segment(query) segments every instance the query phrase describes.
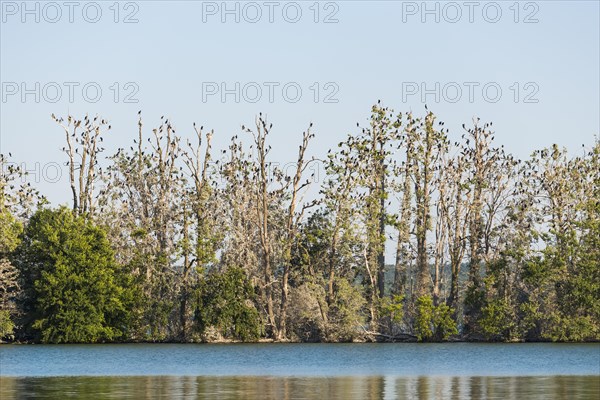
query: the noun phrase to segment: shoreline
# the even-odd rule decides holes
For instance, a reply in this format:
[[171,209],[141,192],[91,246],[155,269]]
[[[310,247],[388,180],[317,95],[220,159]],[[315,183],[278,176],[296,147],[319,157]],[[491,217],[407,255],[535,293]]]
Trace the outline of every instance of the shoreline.
[[0,342],[0,347],[12,345],[20,346],[49,345],[55,346],[70,345],[100,345],[153,344],[160,345],[167,344],[196,345],[232,345],[245,344],[249,345],[256,344],[297,344],[320,345],[345,344],[361,345],[364,344],[463,344],[467,343],[472,344],[534,344],[538,343],[551,344],[599,344],[600,340],[580,341],[544,341],[540,340],[534,341],[497,341],[475,340],[459,340],[437,341],[429,341],[421,342],[414,340],[392,341],[364,341],[342,342],[306,342],[289,340],[283,341],[279,340],[263,339],[264,340],[252,341],[220,340],[212,341],[140,341],[88,342],[83,343],[79,342],[59,343],[23,342]]

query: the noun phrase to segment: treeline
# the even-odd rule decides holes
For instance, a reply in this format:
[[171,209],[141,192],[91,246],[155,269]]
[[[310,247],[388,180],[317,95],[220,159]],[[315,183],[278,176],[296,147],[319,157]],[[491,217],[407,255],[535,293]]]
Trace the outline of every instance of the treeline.
[[[571,158],[557,145],[534,152],[528,160],[518,160],[494,143],[492,124],[475,121],[454,138],[431,111],[421,116],[396,112],[377,103],[365,127],[360,126],[322,160],[309,157],[315,136],[310,125],[297,142],[297,159],[284,169],[272,160],[270,140],[272,125],[260,114],[251,128],[245,127],[217,157],[211,146],[213,133],[195,125],[193,139],[178,135],[169,120],[162,118],[159,126],[148,131],[140,118],[132,146],[100,161],[104,140],[111,127],[101,118],[52,117],[62,130],[69,176],[70,207],[50,208],[42,195],[22,180],[22,170],[3,155],[0,185],[0,336],[5,340],[52,342],[271,340],[317,341],[466,340],[523,341],[579,341],[600,339],[600,141]],[[318,196],[305,197],[314,180],[315,163],[325,166]],[[396,254],[392,264],[386,264],[385,254]]]

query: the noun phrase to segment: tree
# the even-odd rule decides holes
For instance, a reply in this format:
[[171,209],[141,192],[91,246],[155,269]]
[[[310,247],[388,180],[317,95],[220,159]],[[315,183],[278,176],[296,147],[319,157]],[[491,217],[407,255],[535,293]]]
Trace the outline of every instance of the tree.
[[132,294],[128,288],[128,281],[116,263],[105,232],[86,219],[63,207],[56,210],[44,209],[37,212],[30,220],[24,232],[23,240],[15,251],[15,264],[21,275],[21,282],[24,289],[23,308],[26,314],[24,326],[28,338],[48,343],[99,342],[126,338],[128,333],[128,307]]
[[401,163],[396,174],[402,177],[402,181],[398,191],[401,192],[400,210],[398,216],[398,220],[395,225],[398,232],[396,251],[394,276],[393,295],[404,295],[406,290],[407,276],[411,260],[411,221],[413,217],[413,195],[412,191],[414,146],[417,138],[415,125],[417,122],[409,112],[406,117],[407,122],[403,130],[402,141],[405,151],[405,158]]
[[309,127],[303,134],[303,139],[298,151],[298,156],[295,167],[295,171],[292,176],[287,176],[283,179],[288,183],[284,186],[284,193],[289,191],[289,203],[287,206],[287,213],[284,225],[284,236],[282,245],[283,249],[283,271],[281,283],[281,295],[280,310],[278,332],[278,339],[285,339],[287,336],[287,330],[286,326],[289,288],[289,278],[292,267],[292,250],[297,238],[299,225],[302,220],[306,209],[311,207],[317,203],[300,204],[304,196],[303,190],[309,186],[311,181],[307,180],[303,182],[303,176],[305,169],[311,165],[304,157],[310,141],[315,136],[310,131],[312,124]]
[[450,291],[446,304],[457,311],[459,303],[459,279],[462,265],[466,249],[468,220],[469,216],[470,191],[466,182],[466,172],[467,164],[465,154],[463,153],[449,160],[444,166],[449,184],[448,189],[444,196],[440,196],[441,217],[444,221],[448,238],[448,250],[451,275],[450,287]]
[[268,123],[260,114],[256,119],[256,132],[243,126],[242,129],[252,135],[256,149],[256,158],[252,167],[251,181],[252,180],[253,201],[256,206],[255,217],[255,222],[259,235],[259,242],[261,249],[263,287],[261,291],[265,296],[268,330],[268,334],[275,338],[279,337],[278,324],[275,314],[274,295],[273,291],[274,281],[273,271],[274,253],[274,242],[273,237],[274,223],[272,201],[277,202],[277,193],[269,191],[273,180],[281,181],[281,171],[272,169],[267,157],[271,150],[271,146],[267,144],[267,138],[273,125]]
[[[368,124],[327,153],[325,181],[317,198],[305,201],[314,159],[307,159],[312,127],[303,132],[296,161],[282,169],[271,157],[271,124],[259,113],[252,130],[242,126],[244,137],[234,136],[221,158],[212,157],[211,132],[194,126],[195,138],[182,148],[173,124],[163,118],[148,138],[144,133],[140,110],[135,146],[118,150],[101,174],[99,158],[107,121],[97,118],[53,118],[65,130],[72,209],[32,211],[43,199],[26,181],[18,166],[0,154],[0,337],[53,342],[92,342],[116,340],[183,341],[214,338],[325,341],[384,340],[418,337],[421,341],[442,341],[461,330],[462,338],[501,341],[536,340],[573,341],[600,339],[600,143],[575,158],[557,145],[537,151],[522,163],[494,144],[492,124],[475,119],[473,127],[452,145],[449,131],[428,109],[422,117],[398,114],[378,103],[372,107]],[[393,271],[386,271],[385,256],[393,228],[397,233]]]
[[600,319],[600,283],[598,245],[600,210],[599,203],[600,161],[600,146],[597,142],[594,148],[584,157],[579,157],[569,160],[565,152],[556,146],[537,152],[534,159],[536,167],[535,178],[538,183],[541,197],[540,204],[541,212],[550,228],[539,236],[547,243],[540,255],[532,259],[524,273],[524,279],[530,284],[531,290],[528,302],[539,311],[537,322],[540,337],[560,341],[596,340],[600,335],[599,325]]
[[19,316],[19,311],[16,304],[22,292],[18,280],[18,272],[10,260],[15,249],[20,242],[20,236],[23,230],[23,224],[32,212],[34,206],[42,204],[46,201],[31,185],[24,180],[27,174],[23,171],[21,167],[12,162],[4,155],[0,153],[0,340],[14,337],[15,322]]
[[66,125],[63,119],[52,114],[52,119],[64,130],[67,146],[62,148],[70,160],[66,163],[69,167],[69,179],[73,202],[73,211],[78,214],[94,214],[95,208],[94,190],[96,182],[101,173],[98,164],[98,155],[104,151],[102,145],[104,130],[110,130],[111,128],[107,121],[96,116],[92,120],[86,115],[83,119],[79,120],[68,114]]
[[[330,158],[330,170],[343,177],[345,181],[339,185],[344,191],[353,190],[349,194],[354,201],[350,205],[357,208],[355,215],[360,218],[360,223],[355,225],[360,231],[363,238],[363,243],[360,255],[363,261],[362,276],[367,298],[371,326],[375,331],[379,325],[378,307],[379,301],[385,294],[385,259],[386,229],[390,222],[390,216],[387,210],[390,192],[390,175],[393,170],[392,149],[397,142],[401,116],[395,117],[392,111],[379,103],[372,107],[368,127],[362,128],[358,134],[348,136],[347,140],[339,145],[342,149],[337,157]],[[339,216],[346,219],[348,202],[338,197],[344,196],[343,192],[332,195],[329,203],[337,204]],[[354,168],[356,173],[345,174],[342,168]]]
[[[365,304],[363,291],[355,285],[358,272],[362,267],[362,259],[357,257],[362,246],[361,239],[355,235],[352,224],[335,226],[340,220],[327,207],[313,212],[308,219],[301,225],[298,239],[294,247],[293,265],[295,265],[291,279],[292,286],[289,321],[289,326],[298,339],[309,341],[350,341],[361,336],[365,319],[364,310]],[[333,236],[339,234],[339,242],[335,245],[334,262],[331,261]],[[333,278],[331,272],[332,264],[334,269]],[[332,204],[340,204],[336,200]]]
[[[214,131],[205,134],[206,142],[204,153],[202,153],[203,129],[202,125],[199,130],[194,122],[194,129],[197,142],[194,146],[188,139],[187,150],[183,151],[183,160],[190,174],[191,186],[186,191],[186,200],[183,205],[183,217],[182,226],[183,236],[181,245],[183,256],[183,265],[180,300],[180,312],[181,340],[186,340],[187,336],[188,305],[192,287],[195,281],[205,273],[217,260],[216,253],[224,235],[219,229],[218,218],[220,204],[215,196],[214,179],[213,172],[210,168],[211,156],[211,143]],[[190,227],[192,231],[192,236],[190,239]],[[195,269],[191,268],[195,265]]]
[[493,147],[493,133],[491,129],[492,123],[479,124],[480,119],[476,118],[473,122],[473,127],[468,129],[464,128],[467,132],[463,151],[471,168],[468,181],[471,192],[468,215],[469,279],[464,309],[465,319],[464,329],[467,334],[474,334],[478,332],[477,322],[484,302],[485,290],[482,286],[482,278],[486,275],[485,266],[495,258],[500,250],[493,242],[494,236],[501,237],[498,233],[494,231],[496,221],[502,217],[506,200],[511,193],[511,187],[512,173],[515,163],[513,159],[505,155],[503,149]]
[[202,280],[198,288],[197,304],[195,314],[197,330],[203,335],[209,327],[215,327],[222,335],[243,341],[256,340],[260,334],[259,315],[253,304],[254,298],[254,290],[243,270],[238,267],[230,267],[226,271],[220,272],[214,271],[209,274],[206,280]]
[[[324,209],[322,213],[313,214],[306,225],[306,235],[314,237],[325,236],[327,243],[327,251],[325,255],[309,253],[309,260],[313,262],[322,258],[328,262],[323,267],[327,274],[327,302],[330,306],[334,297],[334,283],[339,274],[350,269],[352,265],[348,269],[348,260],[353,258],[353,250],[351,244],[358,235],[353,222],[357,214],[357,190],[360,173],[358,166],[360,160],[350,156],[350,150],[347,143],[341,142],[338,147],[343,147],[341,151],[328,151],[328,157],[326,165],[326,179],[320,192]],[[314,235],[313,231],[323,232],[319,235]]]
[[181,268],[180,262],[182,238],[184,234],[182,225],[186,212],[185,179],[178,163],[182,155],[178,137],[172,124],[163,117],[158,128],[153,129],[150,137],[144,137],[141,114],[138,121],[138,136],[129,150],[119,149],[111,159],[112,163],[104,176],[104,186],[101,191],[99,201],[101,216],[99,220],[107,231],[120,263],[127,266],[130,272],[141,286],[145,298],[141,316],[139,338],[161,340],[180,336],[181,331],[177,305],[183,276],[187,267]]
[[[287,337],[287,313],[292,252],[292,248],[297,238],[298,227],[306,209],[312,205],[302,202],[305,190],[311,181],[303,179],[305,171],[311,164],[311,160],[306,160],[305,154],[310,141],[314,136],[310,131],[310,126],[303,134],[293,174],[288,175],[273,162],[269,160],[271,148],[267,140],[273,126],[260,113],[255,122],[256,128],[252,129],[241,126],[244,133],[251,134],[253,141],[248,154],[244,152],[242,143],[234,137],[230,150],[230,159],[222,170],[226,183],[225,192],[228,193],[233,229],[232,236],[237,244],[231,253],[246,257],[252,254],[252,259],[258,261],[257,281],[261,283],[259,289],[261,301],[264,305],[268,336],[281,340]],[[248,237],[258,236],[257,244],[247,244]],[[227,255],[224,259],[228,262],[231,256]],[[282,270],[276,269],[279,264]],[[278,308],[277,297],[280,299]]]
[[428,233],[432,227],[432,217],[431,208],[432,196],[435,190],[435,172],[437,165],[446,149],[446,137],[443,130],[437,130],[435,126],[435,116],[432,112],[428,112],[424,120],[419,123],[418,127],[420,134],[414,145],[413,169],[415,201],[415,213],[416,259],[417,273],[416,298],[429,295],[431,288],[431,278],[429,268],[428,245]]

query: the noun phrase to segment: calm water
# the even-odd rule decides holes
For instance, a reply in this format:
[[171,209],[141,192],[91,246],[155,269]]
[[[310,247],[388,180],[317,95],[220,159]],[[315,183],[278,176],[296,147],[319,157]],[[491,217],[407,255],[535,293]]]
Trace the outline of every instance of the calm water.
[[412,344],[247,344],[225,345],[163,344],[87,345],[0,345],[0,399],[36,398],[59,399],[67,397],[92,398],[202,398],[319,399],[326,398],[349,399],[385,399],[406,398],[429,399],[534,399],[600,399],[600,344]]

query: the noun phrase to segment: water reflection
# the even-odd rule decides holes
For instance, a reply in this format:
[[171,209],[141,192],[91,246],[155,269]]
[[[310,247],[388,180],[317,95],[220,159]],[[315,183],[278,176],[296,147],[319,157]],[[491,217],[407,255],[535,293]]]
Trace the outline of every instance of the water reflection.
[[4,400],[13,399],[61,399],[66,398],[119,399],[123,398],[140,399],[169,398],[174,399],[187,398],[252,399],[417,399],[476,399],[596,399],[600,398],[600,376],[486,377],[398,377],[374,376],[318,378],[284,377],[173,377],[148,376],[144,377],[64,377],[42,378],[0,378],[0,398]]

